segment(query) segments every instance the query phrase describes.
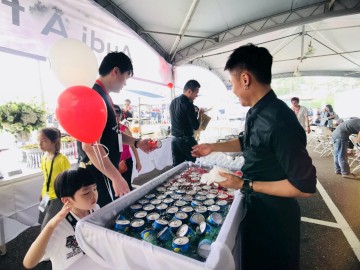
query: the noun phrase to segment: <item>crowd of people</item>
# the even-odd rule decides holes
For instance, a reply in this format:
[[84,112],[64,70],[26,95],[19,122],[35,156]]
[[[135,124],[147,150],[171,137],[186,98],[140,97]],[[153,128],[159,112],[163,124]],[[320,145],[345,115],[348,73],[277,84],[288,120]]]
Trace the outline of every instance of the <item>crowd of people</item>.
[[[300,210],[296,197],[309,197],[316,192],[316,170],[306,149],[306,133],[310,133],[310,125],[306,107],[299,105],[300,99],[294,96],[291,109],[278,98],[271,87],[271,77],[272,57],[267,49],[250,44],[235,49],[225,64],[225,68],[230,74],[233,90],[242,106],[250,107],[246,117],[245,130],[235,139],[229,141],[209,144],[198,144],[194,138],[194,131],[199,128],[203,109],[196,108],[193,103],[198,95],[201,86],[197,80],[188,80],[183,89],[183,94],[173,100],[170,105],[173,165],[175,166],[185,161],[194,161],[198,157],[206,156],[213,152],[242,152],[245,159],[241,177],[233,174],[220,173],[227,180],[219,184],[224,187],[238,189],[244,194],[246,215],[242,221],[241,231],[242,237],[241,269],[299,269],[300,227]],[[123,110],[118,106],[114,105],[109,93],[118,93],[134,73],[131,59],[122,52],[110,52],[103,60],[99,68],[99,77],[92,88],[101,95],[107,107],[107,121],[102,134],[97,143],[93,144],[78,142],[79,156],[79,167],[75,170],[69,170],[70,164],[59,152],[59,140],[57,129],[43,130],[38,135],[39,146],[46,154],[43,158],[41,167],[44,173],[44,186],[42,192],[42,201],[47,197],[49,201],[42,203],[45,215],[41,233],[30,248],[24,259],[24,267],[29,268],[34,267],[39,261],[50,259],[54,269],[78,269],[97,265],[77,245],[74,230],[77,221],[94,211],[131,191],[131,174],[133,165],[129,147],[134,152],[137,170],[141,170],[141,163],[137,152],[138,148],[147,153],[152,150],[148,139],[134,138],[128,128],[129,121],[132,117],[129,100],[125,100]],[[360,133],[360,120],[350,120],[338,126],[333,134],[336,152],[334,160],[335,172],[345,175],[351,174],[343,156],[348,133]],[[329,104],[322,114],[323,126],[331,126],[337,116]]]
[[[335,174],[340,174],[343,178],[360,179],[360,176],[350,172],[350,168],[348,160],[348,150],[351,143],[349,137],[350,135],[355,134],[357,137],[356,141],[360,142],[360,118],[355,118],[345,121],[338,116],[331,105],[327,104],[323,110],[318,112],[317,117],[313,125],[327,128],[332,132],[331,139],[333,144],[334,160],[334,168]],[[307,108],[299,105],[300,101],[298,97],[294,97],[291,99],[292,109],[297,117],[299,122],[306,132],[309,134],[311,131],[310,127],[309,112]]]

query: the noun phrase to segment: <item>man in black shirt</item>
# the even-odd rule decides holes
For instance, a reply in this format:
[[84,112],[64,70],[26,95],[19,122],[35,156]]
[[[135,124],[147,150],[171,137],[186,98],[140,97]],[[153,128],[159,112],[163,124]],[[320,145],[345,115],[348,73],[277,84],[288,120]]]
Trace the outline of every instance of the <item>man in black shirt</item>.
[[[131,111],[130,112],[130,107],[131,103],[130,99],[125,99],[124,101],[124,105],[122,110],[121,111],[121,119],[120,119],[121,121],[125,119],[126,120],[128,120],[128,118],[133,118],[133,115]],[[132,121],[132,119],[129,119],[129,121]]]
[[295,197],[307,197],[316,192],[316,171],[306,149],[306,135],[295,115],[285,103],[277,98],[270,85],[271,81],[271,73],[272,57],[267,49],[250,44],[238,48],[230,56],[224,69],[229,70],[233,86],[233,92],[239,98],[241,105],[251,107],[247,114],[244,134],[237,139],[222,143],[196,145],[191,153],[195,156],[203,156],[215,151],[232,152],[243,151],[245,162],[241,169],[243,173],[243,178],[228,174],[222,174],[228,181],[218,183],[223,186],[241,190],[245,197],[245,216],[240,226],[242,261],[236,263],[241,263],[242,269],[299,269],[300,217],[300,209]]
[[197,143],[193,136],[195,131],[199,128],[201,116],[203,113],[203,109],[200,109],[198,113],[195,110],[193,103],[197,96],[199,91],[200,85],[196,80],[190,80],[184,85],[183,94],[173,100],[170,105],[171,127],[171,133],[174,137],[172,141],[172,145],[173,165],[175,166],[185,161],[194,161],[197,159],[191,155],[192,147],[197,144]]
[[98,203],[101,207],[113,201],[114,197],[122,196],[130,191],[127,183],[118,170],[118,165],[120,160],[121,144],[127,144],[141,149],[145,152],[149,152],[150,148],[148,143],[148,139],[142,140],[129,136],[121,132],[119,128],[119,120],[115,113],[114,106],[110,93],[119,93],[127,81],[133,74],[133,67],[130,58],[122,52],[111,52],[105,56],[99,68],[99,77],[92,88],[102,97],[106,105],[107,111],[107,121],[105,127],[101,136],[97,142],[93,144],[85,143],[78,143],[79,156],[80,166],[85,167],[91,171],[95,176],[97,180],[98,198]]

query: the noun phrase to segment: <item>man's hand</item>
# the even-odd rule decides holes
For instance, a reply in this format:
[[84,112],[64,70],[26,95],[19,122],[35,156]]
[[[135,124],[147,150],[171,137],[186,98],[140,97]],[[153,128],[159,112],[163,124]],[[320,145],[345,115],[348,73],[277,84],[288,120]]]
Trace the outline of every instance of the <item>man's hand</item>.
[[226,180],[222,182],[218,182],[219,185],[226,188],[241,189],[244,181],[239,177],[235,175],[222,172],[219,172],[220,175],[226,178]]
[[116,197],[119,197],[126,194],[130,192],[129,186],[128,185],[124,178],[121,175],[121,178],[115,180],[115,178],[112,182],[113,187],[115,194]]
[[199,113],[199,118],[203,115],[205,111],[204,112],[204,108],[200,108]]
[[145,140],[140,140],[137,145],[139,149],[141,149],[143,152],[148,153],[156,149],[152,148],[150,144],[149,143],[150,139],[143,139]]
[[306,127],[306,131],[309,135],[311,131],[309,126]]
[[193,151],[192,149],[191,153],[193,157],[198,157],[205,156],[211,153],[212,152],[211,148],[209,144],[200,144],[192,147]]

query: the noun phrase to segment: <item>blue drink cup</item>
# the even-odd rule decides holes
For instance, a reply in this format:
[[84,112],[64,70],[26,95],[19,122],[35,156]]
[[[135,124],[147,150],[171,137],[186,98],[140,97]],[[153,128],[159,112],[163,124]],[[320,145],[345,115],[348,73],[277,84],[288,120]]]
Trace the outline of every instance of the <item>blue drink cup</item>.
[[162,240],[160,241],[165,242],[171,239],[173,236],[171,232],[171,230],[169,226],[167,226],[163,228],[157,235],[157,239]]
[[195,236],[195,232],[186,224],[183,224],[178,230],[176,233],[176,236],[180,237],[184,236],[189,238],[190,240],[194,240]]
[[168,225],[168,221],[167,221],[164,219],[158,219],[154,221],[152,225],[154,229],[159,231],[166,227]]
[[211,250],[211,246],[212,242],[208,239],[204,239],[199,242],[197,250],[197,254],[201,257],[205,259],[209,256]]
[[223,220],[222,216],[220,214],[215,212],[215,213],[210,214],[207,220],[209,223],[209,224],[213,225],[218,226],[222,224]]
[[173,239],[172,243],[172,247],[175,252],[179,252],[183,253],[187,251],[188,250],[190,245],[189,242],[189,238],[185,237],[177,237]]
[[190,223],[197,225],[201,224],[200,223],[205,221],[205,217],[201,214],[199,213],[195,213],[191,215],[190,219]]
[[117,220],[115,223],[115,230],[119,232],[125,233],[129,230],[130,226],[130,221],[125,219],[120,219],[122,220]]

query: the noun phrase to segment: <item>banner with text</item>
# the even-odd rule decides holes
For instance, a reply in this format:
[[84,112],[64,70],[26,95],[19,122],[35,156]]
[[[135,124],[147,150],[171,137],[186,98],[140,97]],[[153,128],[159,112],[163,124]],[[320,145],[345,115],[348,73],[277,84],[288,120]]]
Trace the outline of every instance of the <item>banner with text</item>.
[[94,2],[87,0],[64,0],[60,1],[48,0],[1,0],[0,5],[0,51],[45,61],[49,50],[56,41],[63,38],[73,38],[82,41],[92,49],[100,63],[105,55],[111,51],[121,51],[127,54],[132,60],[134,68],[135,78],[163,85],[171,82],[171,66],[154,50],[131,29]]

